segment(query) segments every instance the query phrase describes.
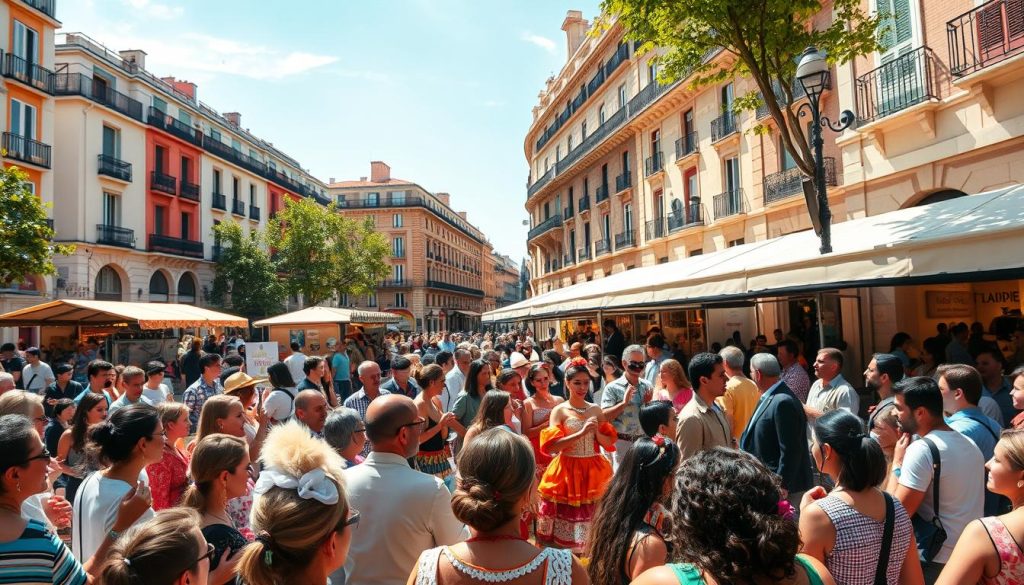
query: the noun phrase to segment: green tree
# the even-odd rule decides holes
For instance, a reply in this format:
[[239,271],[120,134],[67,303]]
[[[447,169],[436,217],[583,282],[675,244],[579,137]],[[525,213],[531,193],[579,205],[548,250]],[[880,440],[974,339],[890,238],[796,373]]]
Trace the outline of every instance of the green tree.
[[75,245],[56,244],[52,242],[55,232],[48,224],[46,209],[51,206],[44,203],[26,188],[26,183],[29,179],[27,173],[15,167],[0,168],[0,283],[23,282],[28,275],[51,275],[57,272],[52,260],[54,254],[69,255],[75,251]]
[[306,305],[310,306],[346,294],[367,294],[376,288],[378,281],[389,275],[389,265],[386,258],[389,253],[389,244],[386,238],[375,230],[372,217],[360,222],[341,215],[334,204],[324,207],[309,198],[295,202],[286,200],[285,206],[268,225],[267,242],[276,253],[278,271],[286,275],[285,284],[289,294],[302,294]]
[[[639,53],[662,46],[668,51],[659,58],[659,82],[667,83],[693,75],[692,87],[698,88],[741,77],[752,77],[759,90],[737,98],[733,105],[733,112],[754,109],[763,103],[780,130],[782,141],[800,170],[808,177],[814,176],[814,163],[808,138],[804,133],[797,109],[793,107],[797,60],[806,47],[814,46],[826,53],[830,64],[844,63],[878,49],[880,16],[870,16],[861,9],[861,0],[832,0],[834,17],[831,23],[820,29],[810,26],[811,21],[823,8],[821,0],[602,0],[603,15],[598,30],[607,27],[616,16],[623,24],[628,38],[642,42]],[[718,51],[726,52],[727,58],[705,60],[706,56]],[[760,125],[756,131],[765,132],[766,128]]]
[[228,221],[215,225],[213,230],[222,247],[220,255],[215,266],[215,275],[210,299],[214,305],[251,319],[277,314],[282,311],[286,290],[265,248],[263,235],[258,231],[252,231],[247,237],[238,222]]

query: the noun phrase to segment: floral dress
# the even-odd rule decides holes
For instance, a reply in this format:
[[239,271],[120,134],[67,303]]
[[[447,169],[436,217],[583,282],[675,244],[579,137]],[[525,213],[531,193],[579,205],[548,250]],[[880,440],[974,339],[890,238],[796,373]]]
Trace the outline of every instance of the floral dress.
[[[602,496],[613,474],[612,468],[607,458],[602,455],[595,435],[588,434],[554,456],[543,475],[538,489],[541,500],[539,507],[537,530],[538,540],[570,549],[579,555],[584,551],[592,518],[598,501]],[[585,419],[571,414],[560,426],[546,428],[541,434],[540,450],[549,455],[547,448],[552,442],[579,431],[585,426]],[[606,422],[599,425],[598,432],[613,438],[617,436],[614,427]],[[608,449],[614,451],[614,445]]]
[[249,479],[247,483],[247,491],[245,495],[237,497],[228,501],[228,512],[234,528],[240,532],[245,539],[250,542],[254,541],[255,536],[250,527],[250,514],[253,501],[252,494],[255,484],[253,480]]
[[189,460],[188,454],[183,452],[171,445],[165,445],[161,461],[146,466],[146,472],[149,480],[153,501],[152,508],[157,511],[178,505],[189,482],[188,474]]
[[1024,554],[1014,538],[1003,523],[998,517],[985,517],[980,520],[988,533],[999,556],[1000,562],[1000,571],[995,577],[983,577],[984,585],[1024,585]]

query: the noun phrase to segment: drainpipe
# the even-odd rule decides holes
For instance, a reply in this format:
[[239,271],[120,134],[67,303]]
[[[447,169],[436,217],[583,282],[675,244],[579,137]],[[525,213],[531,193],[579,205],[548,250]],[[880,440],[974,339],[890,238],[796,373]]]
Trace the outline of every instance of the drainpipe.
[[[83,159],[89,159],[86,154],[88,145],[88,113],[94,106],[94,102],[88,102],[82,111],[83,117],[82,149]],[[81,180],[80,184],[83,186],[83,196],[82,201],[83,207],[88,207],[87,200],[86,186],[90,184],[87,179],[86,165],[89,165],[87,160],[81,165]],[[82,241],[88,242],[86,209],[83,209],[80,215],[80,225],[82,237]],[[88,255],[86,259],[86,285],[90,287],[92,285],[90,272],[91,266],[92,251],[88,249]]]

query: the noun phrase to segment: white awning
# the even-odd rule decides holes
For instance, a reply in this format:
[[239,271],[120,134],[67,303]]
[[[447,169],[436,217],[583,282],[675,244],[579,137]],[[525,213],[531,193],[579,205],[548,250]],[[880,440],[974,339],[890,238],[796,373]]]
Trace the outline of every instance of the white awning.
[[351,323],[398,323],[400,319],[399,315],[385,312],[363,311],[334,307],[315,306],[297,311],[280,315],[254,322],[254,326],[261,327],[277,325],[302,325],[328,323],[346,324]]
[[653,266],[642,267],[553,291],[483,314],[484,322],[506,321],[632,307],[694,304],[846,288],[1024,277],[1024,186],[1019,185],[999,190],[832,224],[832,254],[819,254],[820,239],[809,230]]
[[27,326],[80,326],[111,327],[135,325],[145,330],[185,327],[248,327],[248,319],[191,305],[178,304],[61,299],[0,315],[0,327]]

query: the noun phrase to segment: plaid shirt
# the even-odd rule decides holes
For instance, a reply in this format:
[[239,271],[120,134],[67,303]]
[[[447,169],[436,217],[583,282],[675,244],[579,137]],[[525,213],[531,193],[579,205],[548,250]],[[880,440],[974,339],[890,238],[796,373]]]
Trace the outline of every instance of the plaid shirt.
[[183,402],[187,407],[189,411],[189,416],[190,434],[196,433],[198,422],[203,405],[209,397],[222,393],[222,389],[220,384],[219,379],[215,378],[212,385],[208,385],[203,377],[201,377],[186,389],[183,395]]
[[[373,399],[369,398],[366,394],[364,390],[360,390],[353,394],[346,399],[343,404],[346,407],[354,409],[358,412],[361,420],[365,422],[367,410]],[[363,449],[360,454],[364,457],[368,455],[370,451],[370,445],[368,439],[364,445]],[[378,391],[380,396],[392,394],[383,388]]]

